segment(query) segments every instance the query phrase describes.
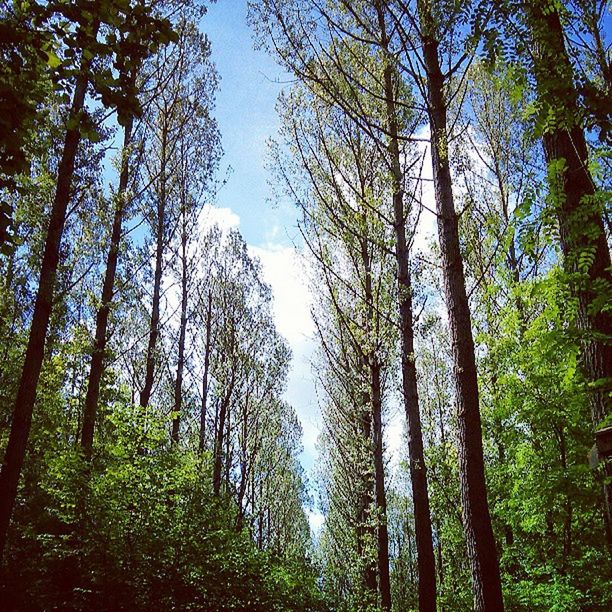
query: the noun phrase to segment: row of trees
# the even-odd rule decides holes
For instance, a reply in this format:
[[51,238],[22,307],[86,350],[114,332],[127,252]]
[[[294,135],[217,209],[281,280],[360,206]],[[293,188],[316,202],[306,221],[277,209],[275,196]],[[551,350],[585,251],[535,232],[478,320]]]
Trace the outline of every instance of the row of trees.
[[291,356],[271,317],[271,292],[239,232],[216,226],[212,207],[222,146],[213,113],[217,79],[208,39],[200,30],[206,7],[188,2],[92,1],[2,4],[2,104],[10,108],[11,134],[2,140],[2,194],[7,228],[0,298],[0,413],[4,459],[0,476],[0,543],[3,609],[306,609],[319,605],[311,566],[306,484],[299,463],[301,428],[293,409],[282,399]]
[[[324,582],[339,609],[504,609],[606,609],[611,497],[610,463],[604,461],[591,473],[587,460],[594,432],[608,423],[612,374],[610,253],[607,240],[609,189],[608,159],[610,71],[602,27],[606,2],[488,2],[263,0],[251,3],[251,16],[260,40],[299,81],[278,103],[283,120],[283,142],[274,149],[281,181],[303,212],[302,232],[317,273],[318,372],[324,416],[321,485],[326,521],[321,540]],[[409,494],[386,471],[381,428],[385,412],[394,400],[403,405],[408,439],[405,468]],[[427,254],[419,251],[418,219],[434,215],[439,237]]]

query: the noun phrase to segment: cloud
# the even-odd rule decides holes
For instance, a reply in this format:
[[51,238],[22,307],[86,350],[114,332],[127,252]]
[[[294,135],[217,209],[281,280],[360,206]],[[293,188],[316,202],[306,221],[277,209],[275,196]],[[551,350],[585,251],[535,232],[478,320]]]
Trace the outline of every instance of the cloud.
[[390,411],[385,429],[386,454],[389,460],[389,479],[393,480],[398,470],[401,460],[406,457],[407,441],[405,425],[405,419],[400,409]]
[[292,247],[270,244],[265,247],[258,247],[249,245],[249,253],[261,261],[264,280],[271,286],[273,293],[273,311],[278,331],[284,336],[292,347],[308,338],[314,331],[314,326],[310,313],[310,309],[312,300],[308,287],[303,258],[297,250]]
[[240,217],[232,209],[224,207],[217,207],[207,204],[204,206],[200,215],[200,228],[205,231],[211,228],[216,224],[223,230],[227,231],[234,228],[238,228],[240,224]]
[[325,519],[324,515],[319,512],[310,510],[307,513],[310,527],[311,531],[315,536],[319,535],[323,525]]
[[248,246],[250,254],[258,258],[261,263],[263,278],[271,286],[273,294],[273,313],[277,329],[287,341],[292,351],[293,357],[287,383],[285,398],[295,409],[302,425],[304,450],[301,457],[304,468],[308,471],[313,467],[317,456],[316,444],[320,429],[320,417],[311,369],[311,361],[314,349],[314,323],[311,316],[312,295],[310,291],[305,259],[299,251],[292,247],[271,243],[263,247]]

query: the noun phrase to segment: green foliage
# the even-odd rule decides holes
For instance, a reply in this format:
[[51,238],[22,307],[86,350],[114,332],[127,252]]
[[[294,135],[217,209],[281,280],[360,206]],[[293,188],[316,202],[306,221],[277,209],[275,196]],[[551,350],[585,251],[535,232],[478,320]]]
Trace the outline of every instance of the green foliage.
[[[167,420],[144,413],[140,407],[118,402],[109,410],[105,427],[113,432],[103,454],[90,469],[69,442],[50,444],[49,421],[43,425],[40,459],[29,467],[32,485],[17,516],[19,524],[8,561],[11,574],[11,590],[20,609],[113,610],[179,609],[184,610],[322,610],[313,569],[304,561],[287,561],[257,549],[248,532],[235,530],[236,507],[231,499],[213,497],[210,483],[211,457],[167,448]],[[45,383],[53,386],[53,377],[49,371]],[[42,398],[49,410],[51,397]],[[63,370],[59,363],[55,374]]]
[[[0,190],[14,190],[17,186],[16,176],[28,172],[37,130],[48,111],[44,104],[54,92],[68,107],[77,75],[84,76],[93,87],[94,92],[105,107],[116,111],[119,123],[124,124],[127,118],[141,113],[137,91],[131,77],[147,57],[165,44],[177,38],[168,20],[158,14],[155,4],[136,0],[102,0],[96,3],[55,1],[42,3],[35,0],[16,2],[1,0],[0,5]],[[76,117],[66,123],[68,129],[82,128],[82,136],[96,143],[103,137],[90,114],[84,113],[82,118]],[[5,243],[10,240],[9,228],[12,222],[12,208],[9,202],[0,199],[0,250],[6,251]]]
[[569,334],[577,306],[570,298],[563,272],[555,268],[547,277],[515,287],[525,311],[535,313],[527,324],[510,304],[498,320],[495,334],[480,336],[487,347],[486,369],[498,372],[486,417],[490,433],[490,452],[497,460],[491,462],[489,483],[493,497],[499,500],[494,507],[494,516],[500,535],[512,531],[512,539],[503,544],[501,560],[508,604],[511,609],[550,610],[608,609],[610,602],[604,580],[609,562],[601,544],[600,485],[590,470],[587,458],[592,443],[589,410],[578,365],[579,351],[575,334]]

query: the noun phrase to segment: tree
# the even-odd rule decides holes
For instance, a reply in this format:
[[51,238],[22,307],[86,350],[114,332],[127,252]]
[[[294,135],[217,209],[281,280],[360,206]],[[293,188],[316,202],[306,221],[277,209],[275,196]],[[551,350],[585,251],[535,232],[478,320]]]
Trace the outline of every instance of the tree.
[[[361,458],[355,469],[360,472],[361,492],[354,501],[356,547],[367,557],[361,579],[369,600],[377,589],[383,609],[391,607],[382,416],[383,412],[384,379],[390,366],[390,348],[393,325],[384,312],[390,298],[392,278],[385,272],[389,251],[387,244],[389,237],[381,219],[387,212],[385,197],[389,191],[376,166],[380,162],[375,145],[341,112],[328,108],[304,89],[296,87],[289,97],[283,98],[284,136],[292,156],[286,159],[277,148],[277,164],[288,192],[299,198],[303,216],[302,231],[308,248],[325,282],[321,295],[324,304],[317,316],[324,373],[320,381],[330,399],[327,416],[331,439],[329,443],[338,445],[334,452],[344,457],[343,463],[352,461],[345,457],[356,451]],[[376,574],[372,563],[369,540],[372,536],[370,524],[375,528]],[[346,468],[332,478],[350,478],[351,470]],[[356,435],[358,440],[351,441],[351,434]],[[334,565],[331,556],[327,562]]]
[[[99,51],[97,38],[101,23],[109,17],[104,13],[79,12],[78,6],[73,8],[77,11],[75,29],[67,33],[63,43],[68,45],[73,36],[78,39],[82,52],[77,61],[76,75],[73,82],[72,99],[67,117],[63,152],[58,171],[54,203],[51,212],[40,273],[39,285],[19,387],[15,401],[10,435],[0,476],[0,489],[4,492],[0,506],[0,559],[3,552],[26,448],[44,353],[47,331],[53,305],[54,290],[61,241],[65,223],[76,154],[83,133],[87,128],[84,111],[85,99],[90,81],[104,100],[115,100],[115,104],[122,116],[135,112],[138,108],[131,92],[123,92],[120,87],[116,90],[113,85],[92,77],[93,59],[98,56],[103,59],[114,52],[107,41]],[[124,19],[117,11],[116,18],[111,15],[109,26],[127,30],[133,29],[142,36],[137,52],[147,54],[151,46],[168,34],[167,24],[143,11],[136,13],[137,18],[132,20],[129,6]],[[129,55],[125,57],[117,55],[116,61],[121,64],[135,60]],[[61,7],[50,5],[49,11],[50,16]],[[70,64],[68,59],[65,73],[70,75]],[[155,28],[161,28],[155,36],[151,35]]]
[[107,329],[119,256],[123,219],[127,205],[129,173],[129,162],[133,125],[133,120],[130,116],[124,128],[124,135],[121,159],[121,170],[113,220],[100,306],[96,315],[96,329],[83,418],[83,424],[81,434],[81,445],[86,458],[91,458],[93,446],[95,422],[104,363],[104,355],[107,339]]
[[[590,385],[593,427],[597,428],[611,413],[610,387],[612,379],[612,317],[604,305],[612,295],[611,261],[602,216],[602,201],[588,167],[589,155],[574,83],[574,71],[566,50],[560,14],[555,7],[545,12],[539,7],[526,5],[525,13],[531,36],[536,45],[532,68],[536,81],[538,100],[542,112],[553,118],[540,126],[546,159],[549,166],[549,182],[553,204],[558,219],[560,243],[564,254],[566,267],[579,303],[577,324],[582,333],[582,362]],[[608,482],[605,489],[609,542],[612,542],[612,485]],[[606,463],[606,477],[609,481],[612,474],[610,465]]]
[[[455,209],[449,152],[450,137],[447,119],[448,95],[447,89],[450,77],[461,65],[463,57],[445,73],[441,70],[440,55],[442,24],[434,11],[443,7],[420,0],[417,4],[418,23],[405,11],[404,16],[419,35],[426,85],[422,94],[426,102],[430,128],[432,165],[439,239],[450,334],[451,334],[459,421],[459,438],[461,489],[467,544],[472,570],[475,610],[503,609],[499,567],[487,500],[477,375],[470,312],[466,291],[458,228],[458,217]],[[411,40],[406,36],[405,45]],[[458,12],[454,19],[461,18]]]

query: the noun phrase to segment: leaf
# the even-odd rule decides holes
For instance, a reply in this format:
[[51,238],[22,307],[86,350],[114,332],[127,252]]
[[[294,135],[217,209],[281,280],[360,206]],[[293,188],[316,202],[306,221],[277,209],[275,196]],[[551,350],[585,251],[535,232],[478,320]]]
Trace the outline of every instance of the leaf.
[[61,65],[62,61],[53,50],[44,50],[47,57],[47,63],[51,69],[56,69]]

